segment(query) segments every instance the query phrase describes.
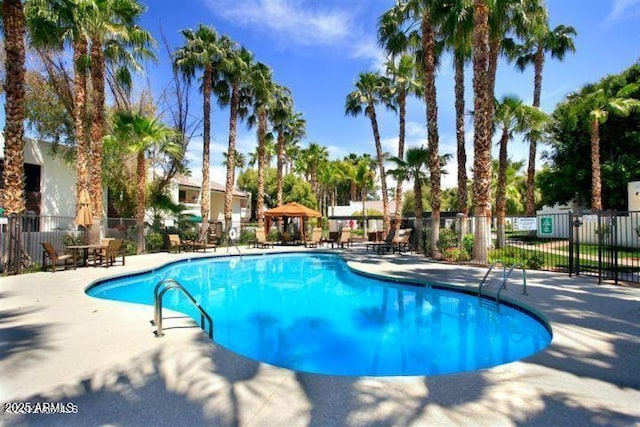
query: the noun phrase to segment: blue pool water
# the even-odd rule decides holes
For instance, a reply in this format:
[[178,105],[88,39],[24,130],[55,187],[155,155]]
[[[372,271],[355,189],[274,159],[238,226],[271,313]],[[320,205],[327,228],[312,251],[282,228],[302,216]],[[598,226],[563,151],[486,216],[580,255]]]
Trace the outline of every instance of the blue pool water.
[[[90,288],[87,293],[94,297],[153,305],[153,287],[162,279],[174,278],[187,288],[214,319],[214,342],[249,358],[298,371],[338,375],[434,375],[481,369],[517,360],[538,352],[549,344],[552,335],[542,323],[521,311],[502,304],[499,313],[479,305],[477,297],[440,288],[398,284],[372,279],[353,273],[339,256],[327,254],[282,254],[204,259],[175,263],[149,273],[103,281]],[[171,290],[164,297],[164,306],[186,313],[199,322],[199,316],[180,293]],[[164,327],[172,325],[167,319]]]

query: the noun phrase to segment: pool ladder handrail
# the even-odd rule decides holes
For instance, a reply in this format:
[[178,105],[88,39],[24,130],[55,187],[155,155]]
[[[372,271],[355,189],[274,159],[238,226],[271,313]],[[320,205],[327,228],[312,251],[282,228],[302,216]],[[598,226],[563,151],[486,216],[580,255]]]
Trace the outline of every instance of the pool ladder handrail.
[[178,282],[174,279],[168,278],[160,281],[154,288],[154,318],[151,323],[157,327],[156,331],[153,332],[157,338],[164,336],[162,329],[162,304],[163,298],[166,292],[173,289],[181,291],[199,312],[201,317],[200,327],[206,332],[204,319],[208,320],[209,330],[208,334],[209,338],[213,339],[213,322],[211,317],[206,311],[187,290]]
[[[526,270],[519,264],[513,264],[507,272],[507,265],[501,260],[495,260],[490,266],[484,276],[480,284],[478,292],[479,303],[482,304],[484,301],[487,306],[489,306],[497,311],[499,310],[500,300],[500,295],[503,290],[507,288],[507,282],[514,269],[521,268],[523,276],[523,295],[528,295],[526,285]],[[486,285],[486,281],[493,268],[500,263],[503,268],[503,278],[502,283],[493,301],[488,297],[482,298],[482,288]]]

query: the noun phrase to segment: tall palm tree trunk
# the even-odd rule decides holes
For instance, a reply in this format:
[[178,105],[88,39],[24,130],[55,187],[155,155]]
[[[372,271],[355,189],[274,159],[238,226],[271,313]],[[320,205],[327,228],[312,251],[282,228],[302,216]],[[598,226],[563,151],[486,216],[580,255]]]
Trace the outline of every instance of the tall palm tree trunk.
[[284,157],[284,149],[285,141],[284,134],[281,130],[278,134],[277,143],[277,185],[276,198],[277,206],[283,206],[283,173],[285,160]]
[[[439,238],[440,220],[441,192],[441,178],[439,148],[439,139],[437,119],[437,99],[435,79],[436,64],[435,63],[435,30],[431,22],[431,17],[426,12],[421,22],[422,32],[423,66],[425,81],[425,88],[424,88],[426,108],[428,135],[429,161],[429,165],[431,189],[431,237],[430,246],[431,256],[435,258],[439,256],[437,252],[437,242]],[[423,238],[419,233],[419,241]]]
[[465,127],[464,112],[465,106],[464,93],[465,89],[464,76],[464,60],[460,58],[455,58],[455,103],[456,125],[457,157],[458,168],[457,173],[458,195],[458,211],[462,214],[461,225],[461,235],[466,234],[466,219],[468,214],[466,161],[465,132]]
[[378,125],[375,110],[373,103],[370,103],[367,110],[370,118],[375,142],[377,159],[380,176],[383,205],[383,227],[386,234],[390,231],[390,223],[388,201],[388,196],[385,170],[384,165],[384,155],[382,149]]
[[592,176],[592,190],[591,207],[593,211],[598,211],[602,210],[601,193],[601,177],[600,154],[599,131],[599,122],[596,118],[592,118],[590,139],[591,145]]
[[264,107],[260,107],[258,113],[258,168],[257,199],[256,203],[257,207],[257,218],[259,227],[264,227],[264,185],[265,165],[266,161],[265,156],[266,133],[267,123],[267,115]]
[[498,179],[496,195],[497,234],[496,248],[501,248],[505,247],[505,227],[506,205],[506,179],[507,157],[507,146],[509,138],[508,132],[504,131],[500,139],[499,158],[499,164]]
[[74,44],[73,54],[74,70],[74,87],[75,91],[74,108],[74,130],[76,142],[76,208],[78,209],[80,205],[80,194],[83,189],[89,190],[89,145],[85,131],[87,78],[86,73],[85,60],[88,45],[85,39],[78,39]]
[[[7,213],[20,213],[25,210],[24,163],[24,127],[23,123],[25,114],[24,104],[25,88],[24,84],[25,74],[25,48],[24,44],[25,28],[25,21],[23,8],[21,0],[4,0],[2,4],[2,21],[5,32],[6,72],[5,89],[6,93],[4,138],[5,136],[4,170],[2,179],[4,186],[3,200],[0,200]],[[9,255],[18,254],[19,250],[11,249]],[[10,260],[8,265],[15,265],[19,260]]]
[[[399,110],[399,130],[398,153],[398,159],[404,159],[406,124],[406,90],[403,89],[398,98]],[[395,217],[395,225],[396,231],[400,229],[401,224],[403,197],[403,180],[398,180],[396,186],[396,194],[395,198],[396,202]]]
[[227,153],[227,168],[226,175],[225,194],[224,198],[225,202],[224,207],[225,229],[227,232],[231,229],[232,223],[232,212],[233,192],[235,177],[235,150],[237,130],[237,123],[239,99],[239,84],[233,83],[230,104],[229,138]]
[[[537,138],[534,134],[530,140],[528,165],[527,172],[526,210],[527,215],[535,215],[535,169],[537,146]],[[539,108],[540,104],[542,79],[542,74],[544,63],[544,51],[542,46],[539,46],[537,51],[536,51],[534,63],[534,85],[533,106]]]
[[94,38],[91,44],[91,70],[92,92],[92,119],[90,132],[91,136],[90,161],[91,161],[90,184],[90,192],[92,204],[92,213],[95,219],[103,219],[102,163],[103,151],[105,89],[104,73],[105,63],[103,54],[102,43]]
[[486,0],[474,0],[473,62],[474,74],[473,78],[474,94],[474,176],[473,185],[475,226],[473,256],[474,261],[486,264],[488,255],[487,250],[487,228],[486,217],[490,216],[491,172],[491,114],[493,101],[490,96],[491,83],[488,67],[489,51],[488,6]]
[[201,201],[201,214],[202,218],[201,233],[207,234],[208,224],[210,209],[210,145],[211,111],[210,102],[212,82],[212,64],[206,63],[203,78],[203,112],[204,116],[203,121],[203,143],[202,178]]
[[136,168],[137,179],[136,198],[136,207],[135,211],[137,230],[137,254],[143,253],[145,249],[144,230],[144,221],[146,201],[145,199],[146,193],[146,169],[145,154],[144,150],[140,150],[137,155]]
[[[24,108],[25,50],[24,42],[25,32],[25,22],[23,6],[21,0],[4,0],[2,4],[2,22],[5,36],[6,70],[5,92],[6,96],[5,109],[5,122],[4,135],[5,139],[4,154],[4,169],[2,179],[4,190],[0,190],[0,203],[9,215],[23,212],[25,208],[24,177],[24,120],[25,112]],[[8,251],[2,255],[0,261],[5,267],[5,271],[12,273],[19,273],[21,268],[21,259],[22,249],[19,244],[21,231],[21,220],[11,220],[8,229]]]

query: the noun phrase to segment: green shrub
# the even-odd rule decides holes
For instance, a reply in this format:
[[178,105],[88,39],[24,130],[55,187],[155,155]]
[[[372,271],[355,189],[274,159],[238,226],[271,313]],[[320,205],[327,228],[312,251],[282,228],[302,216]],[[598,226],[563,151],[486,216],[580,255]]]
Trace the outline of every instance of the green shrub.
[[164,238],[162,234],[158,232],[151,232],[146,235],[146,240],[147,250],[152,251],[156,251],[160,249],[164,246]]
[[62,242],[64,246],[80,245],[84,244],[84,237],[83,233],[68,233],[62,237]]
[[437,247],[440,252],[443,253],[449,248],[453,248],[457,247],[458,243],[457,233],[454,231],[446,228],[440,230],[439,238],[436,244]]
[[125,254],[129,256],[132,255],[136,255],[137,253],[137,246],[136,242],[130,239],[124,239],[123,241],[123,245],[125,252]]
[[474,240],[474,235],[471,233],[467,233],[463,238],[463,240],[462,244],[464,251],[468,254],[469,258],[473,252]]
[[241,231],[239,239],[239,243],[245,244],[254,240],[255,240],[255,232],[254,230],[250,230],[245,228]]
[[276,229],[272,229],[267,235],[267,241],[274,242],[278,241],[278,232]]
[[545,260],[544,255],[543,253],[536,252],[532,252],[528,254],[525,264],[527,268],[534,269],[541,269],[544,265]]
[[182,238],[185,240],[189,240],[193,241],[196,240],[197,236],[195,229],[189,229],[191,228],[183,230],[182,234]]

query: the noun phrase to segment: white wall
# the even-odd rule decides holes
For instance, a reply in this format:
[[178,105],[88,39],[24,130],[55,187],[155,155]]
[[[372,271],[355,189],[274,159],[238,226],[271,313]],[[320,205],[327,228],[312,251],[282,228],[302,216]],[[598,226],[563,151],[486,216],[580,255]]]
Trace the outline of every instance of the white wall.
[[[41,166],[41,180],[40,184],[41,200],[41,215],[46,216],[75,216],[75,168],[64,161],[61,155],[55,156],[51,155],[51,144],[46,142],[25,138],[25,144],[24,153],[25,163],[33,164]],[[4,138],[0,137],[0,158],[4,158]]]
[[628,211],[640,211],[640,181],[633,182],[628,182]]

